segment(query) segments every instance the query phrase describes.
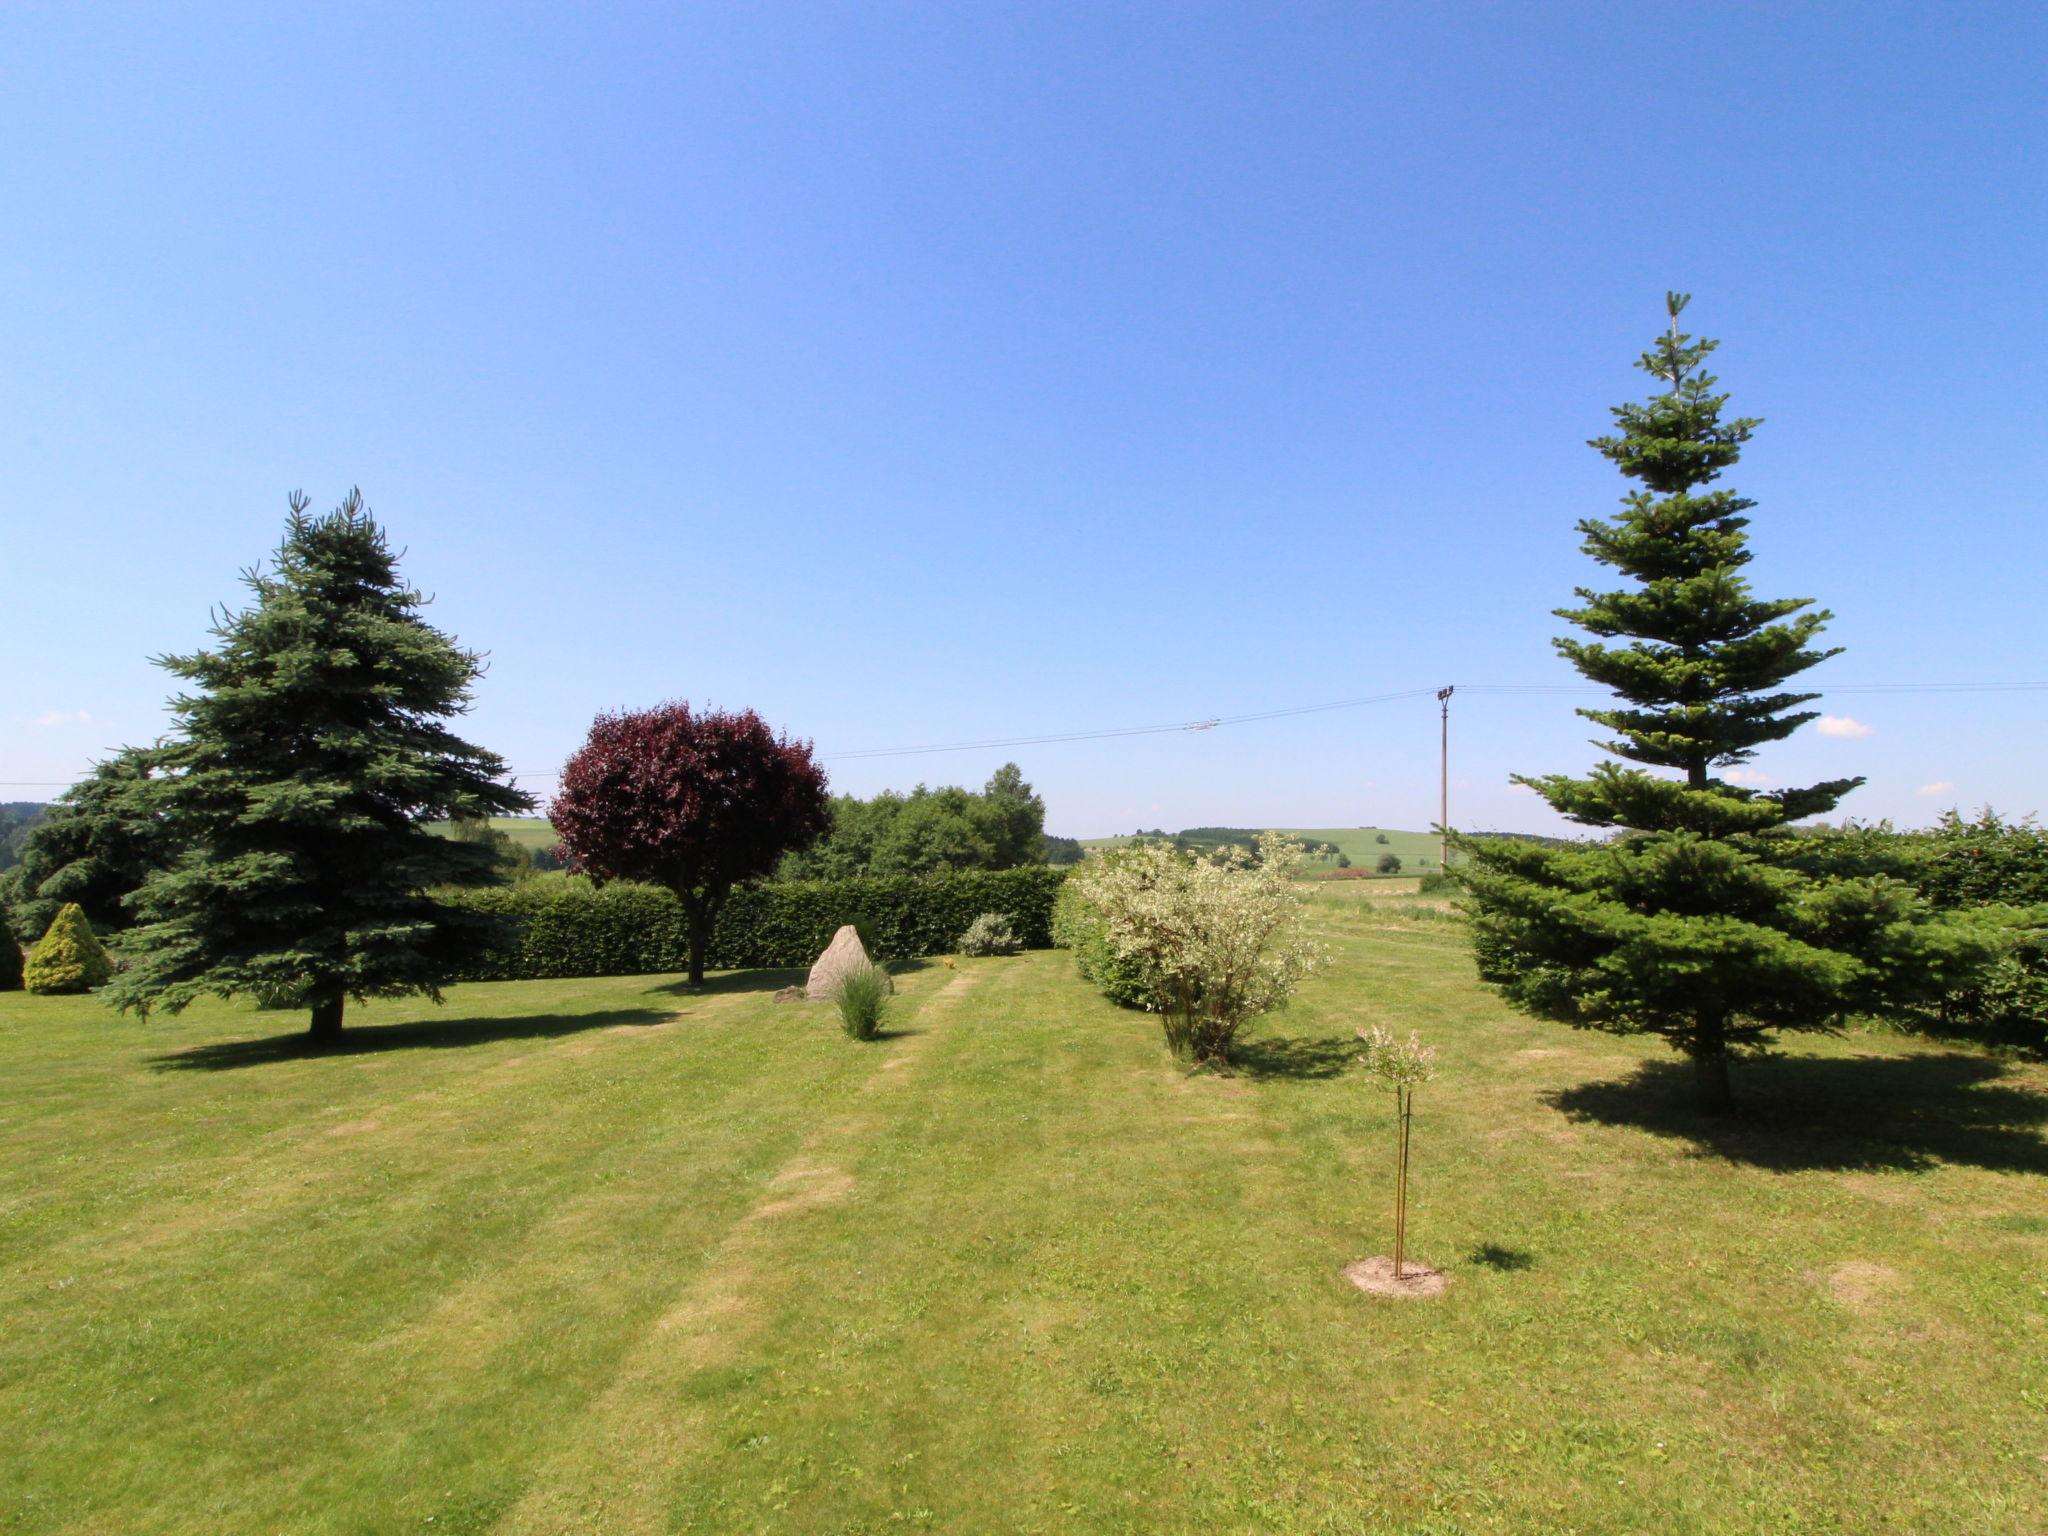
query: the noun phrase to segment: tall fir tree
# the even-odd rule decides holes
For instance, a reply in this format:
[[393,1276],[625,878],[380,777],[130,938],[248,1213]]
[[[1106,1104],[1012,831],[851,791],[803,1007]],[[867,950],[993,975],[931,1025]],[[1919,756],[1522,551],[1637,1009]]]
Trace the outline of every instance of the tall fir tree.
[[532,798],[501,783],[501,759],[452,735],[444,719],[466,712],[483,661],[423,621],[424,595],[402,584],[386,537],[354,490],[333,514],[310,517],[303,495],[292,496],[286,534],[270,568],[244,574],[254,605],[216,620],[217,649],[159,660],[194,689],[171,702],[179,729],[161,751],[150,804],[176,859],[150,875],[132,901],[141,921],[120,940],[124,967],[106,991],[117,1007],[176,1012],[199,996],[244,993],[308,1008],[316,1041],[340,1035],[346,999],[415,993],[431,996],[491,940],[486,922],[435,900],[434,887],[485,884],[496,877],[491,848],[434,834],[432,822],[529,811]]
[[1764,791],[1716,775],[1813,720],[1814,693],[1783,690],[1788,680],[1837,652],[1814,644],[1831,615],[1803,599],[1756,599],[1745,580],[1749,500],[1715,484],[1760,422],[1723,414],[1728,400],[1702,365],[1717,344],[1678,329],[1688,295],[1667,294],[1669,329],[1637,365],[1667,386],[1648,401],[1614,408],[1618,432],[1590,444],[1639,484],[1617,516],[1580,522],[1584,551],[1635,583],[1618,591],[1577,590],[1580,606],[1556,611],[1595,638],[1553,642],[1585,676],[1620,695],[1617,706],[1579,711],[1613,736],[1595,745],[1640,767],[1602,762],[1586,777],[1517,777],[1573,822],[1619,832],[1598,845],[1548,846],[1517,840],[1461,838],[1480,974],[1523,1011],[1589,1028],[1659,1035],[1692,1059],[1699,1105],[1712,1113],[1730,1108],[1729,1058],[1785,1031],[1831,1029],[1847,1015],[1936,996],[1983,960],[1983,944],[1965,927],[1944,922],[1862,842],[1802,835],[1790,823],[1828,812],[1861,778]]

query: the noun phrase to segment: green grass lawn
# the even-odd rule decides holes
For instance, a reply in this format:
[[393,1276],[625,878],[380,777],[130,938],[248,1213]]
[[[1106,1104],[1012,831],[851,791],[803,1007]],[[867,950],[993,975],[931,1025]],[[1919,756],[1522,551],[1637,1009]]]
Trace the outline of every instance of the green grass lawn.
[[[1653,1049],[1518,1019],[1473,984],[1459,926],[1432,906],[1317,895],[1335,965],[1247,1045],[1237,1075],[1189,1075],[1162,1054],[1156,1023],[1095,998],[1060,952],[923,967],[903,977],[892,1033],[868,1046],[845,1040],[830,1009],[771,1004],[787,973],[722,976],[695,994],[668,977],[464,986],[446,1004],[359,1008],[342,1051],[305,1056],[292,1018],[217,1005],[144,1025],[84,999],[0,999],[0,1532],[1751,1532],[2040,1533],[2048,1510],[2048,1070],[1874,1034],[1801,1044],[1740,1076],[1750,1109],[1724,1126],[1685,1112],[1682,1073]],[[1352,1291],[1339,1266],[1389,1247],[1390,1106],[1349,1069],[1354,1028],[1381,1020],[1439,1043],[1446,1075],[1418,1098],[1411,1247],[1455,1277],[1440,1301],[1385,1301]]]

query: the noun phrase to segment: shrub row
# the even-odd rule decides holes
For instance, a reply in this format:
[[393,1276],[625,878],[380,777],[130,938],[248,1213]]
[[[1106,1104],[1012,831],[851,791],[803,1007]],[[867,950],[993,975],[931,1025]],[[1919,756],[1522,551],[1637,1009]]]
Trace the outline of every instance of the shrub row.
[[[1048,947],[1053,903],[1069,871],[1064,868],[1032,866],[1008,870],[750,886],[733,891],[717,921],[706,952],[707,965],[721,969],[809,966],[844,924],[856,924],[880,957],[893,959],[952,952],[979,915],[1001,913],[1026,947]],[[597,889],[581,879],[442,893],[444,901],[499,919],[502,937],[490,957],[464,974],[466,980],[500,980],[664,973],[688,968],[687,923],[681,906],[667,889],[617,882]]]
[[1936,1010],[1931,1022],[1934,1033],[2048,1054],[2048,833],[2030,821],[2009,822],[1987,808],[1969,822],[1952,810],[1929,831],[1876,833],[1908,856],[1913,882],[1934,906],[1955,912],[2007,908],[2010,925],[1997,934],[1997,959],[1975,985],[1947,996]]

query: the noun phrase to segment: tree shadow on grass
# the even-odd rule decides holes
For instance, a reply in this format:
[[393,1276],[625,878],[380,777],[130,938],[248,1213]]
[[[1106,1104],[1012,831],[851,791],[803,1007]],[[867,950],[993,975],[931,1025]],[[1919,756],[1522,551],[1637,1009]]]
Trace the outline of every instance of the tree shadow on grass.
[[1239,1042],[1231,1052],[1232,1067],[1248,1075],[1303,1080],[1328,1080],[1342,1075],[1355,1064],[1360,1048],[1355,1040],[1345,1037],[1262,1036]]
[[1740,1067],[1736,1073],[1737,1112],[1724,1118],[1701,1115],[1693,1108],[1690,1064],[1676,1061],[1647,1062],[1625,1078],[1584,1084],[1547,1095],[1549,1103],[1574,1120],[1626,1126],[1691,1142],[1703,1153],[1775,1171],[1923,1169],[1943,1161],[1996,1171],[2048,1174],[2048,1094],[1999,1082],[2010,1070],[1995,1059],[1959,1052],[1895,1057],[1779,1058]]
[[1475,1246],[1467,1256],[1467,1262],[1501,1272],[1523,1271],[1532,1268],[1535,1262],[1533,1254],[1526,1250],[1516,1249],[1485,1241]]
[[343,1057],[401,1050],[460,1048],[508,1040],[545,1040],[601,1028],[642,1027],[660,1024],[676,1017],[673,1013],[651,1008],[620,1008],[573,1015],[464,1018],[345,1028],[340,1038],[330,1043],[314,1041],[305,1030],[258,1039],[216,1042],[152,1057],[149,1064],[157,1071],[222,1071],[306,1059]]
[[[694,986],[685,979],[661,984],[649,990],[674,996],[689,997],[780,991],[785,987],[806,985],[809,974],[808,967],[741,969],[709,974],[703,983]],[[933,962],[921,958],[888,962],[885,968],[893,975],[904,975],[928,969]]]
[[693,985],[686,980],[669,981],[649,989],[654,992],[683,997],[691,997],[776,991],[789,986],[805,984],[808,972],[805,968],[776,968],[733,971],[709,974],[702,984]]

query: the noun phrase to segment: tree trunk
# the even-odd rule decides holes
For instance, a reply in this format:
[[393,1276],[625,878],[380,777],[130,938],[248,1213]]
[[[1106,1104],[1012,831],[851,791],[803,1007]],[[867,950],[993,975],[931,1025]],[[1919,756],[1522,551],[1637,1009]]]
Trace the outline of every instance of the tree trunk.
[[1734,1108],[1730,1085],[1728,1056],[1725,1048],[1717,1040],[1711,1049],[1703,1045],[1695,1047],[1692,1054],[1695,1077],[1697,1106],[1702,1113],[1710,1115],[1726,1114]]
[[704,978],[705,954],[715,915],[715,907],[704,897],[692,891],[679,891],[678,895],[685,912],[688,932],[688,983],[693,986],[701,986]]
[[309,1035],[315,1043],[330,1044],[339,1040],[342,1033],[345,1002],[345,995],[337,994],[329,997],[316,1000],[312,1005]]

